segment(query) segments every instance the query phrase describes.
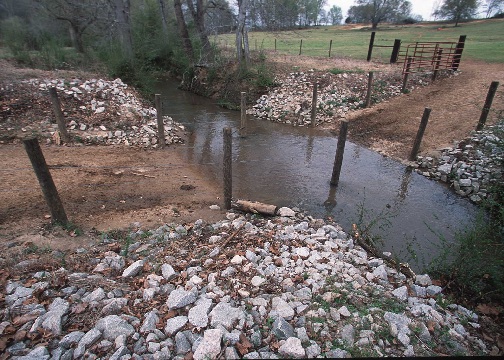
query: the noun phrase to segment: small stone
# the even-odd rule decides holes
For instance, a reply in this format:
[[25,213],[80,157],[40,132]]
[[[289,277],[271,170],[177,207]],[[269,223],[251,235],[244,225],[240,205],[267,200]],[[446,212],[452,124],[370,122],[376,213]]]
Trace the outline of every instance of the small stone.
[[279,355],[285,358],[304,358],[306,355],[305,351],[301,344],[301,340],[295,337],[289,337],[281,347],[280,345],[279,351]]
[[294,330],[292,326],[285,319],[281,317],[278,317],[274,322],[272,326],[271,332],[280,340],[289,338],[295,336]]
[[162,277],[168,281],[169,281],[176,277],[177,275],[177,274],[171,265],[167,264],[163,264],[161,267]]
[[168,297],[167,302],[169,309],[177,309],[182,308],[186,306],[195,302],[197,298],[193,292],[184,290],[179,288],[180,289],[173,290]]
[[168,319],[164,330],[167,336],[171,336],[175,334],[187,324],[188,320],[189,319],[185,316],[178,316]]
[[432,285],[432,280],[431,280],[429,275],[425,274],[423,275],[416,275],[415,279],[415,283],[418,285],[426,287],[427,286]]
[[406,301],[408,297],[408,291],[407,286],[403,286],[401,287],[396,289],[392,291],[392,293],[395,297],[399,299],[399,300]]
[[144,264],[144,260],[137,260],[124,270],[122,274],[122,277],[127,278],[136,276],[142,269]]
[[278,209],[277,214],[282,217],[294,217],[296,214],[293,210],[287,207],[280,207],[282,208]]
[[255,287],[259,287],[267,281],[264,277],[256,276],[254,276],[251,280],[251,284]]
[[434,296],[441,293],[442,292],[442,288],[438,286],[432,285],[431,285],[427,287],[426,291],[428,296]]
[[350,317],[351,315],[350,311],[348,310],[346,306],[342,306],[338,311],[340,315],[346,317]]
[[135,331],[134,327],[125,320],[120,317],[116,315],[110,315],[97,321],[95,328],[103,333],[103,337],[109,340],[114,341],[116,337],[121,336],[119,335],[131,336]]
[[200,343],[195,352],[193,356],[194,360],[216,359],[219,354],[221,350],[221,340],[223,335],[222,330],[218,329],[209,329],[205,330],[203,339]]

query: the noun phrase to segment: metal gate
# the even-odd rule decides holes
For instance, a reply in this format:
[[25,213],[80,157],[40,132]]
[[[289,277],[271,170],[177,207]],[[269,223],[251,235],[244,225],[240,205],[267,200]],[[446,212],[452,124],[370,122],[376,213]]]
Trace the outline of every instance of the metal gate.
[[435,71],[443,69],[450,69],[457,70],[461,57],[465,39],[461,37],[460,42],[419,42],[407,45],[405,52],[404,50],[400,51],[398,55],[398,62],[403,63],[403,75],[408,74],[426,71]]

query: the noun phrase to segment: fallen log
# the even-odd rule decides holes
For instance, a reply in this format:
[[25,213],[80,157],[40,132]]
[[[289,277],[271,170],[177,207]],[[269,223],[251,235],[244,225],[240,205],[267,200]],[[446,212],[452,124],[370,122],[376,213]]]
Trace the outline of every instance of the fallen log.
[[248,201],[244,200],[238,200],[232,204],[232,207],[238,210],[251,213],[258,214],[268,215],[272,216],[276,215],[276,210],[277,212],[278,207],[274,205],[257,202]]

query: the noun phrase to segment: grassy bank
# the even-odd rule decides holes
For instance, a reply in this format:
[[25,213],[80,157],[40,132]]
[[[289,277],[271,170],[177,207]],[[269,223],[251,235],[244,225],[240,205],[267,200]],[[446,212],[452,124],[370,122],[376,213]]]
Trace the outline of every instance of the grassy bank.
[[[395,39],[401,39],[403,45],[416,42],[456,42],[461,34],[467,36],[463,58],[489,62],[504,63],[504,19],[490,19],[464,23],[457,27],[449,23],[430,22],[412,25],[392,25],[382,24],[376,32],[375,45],[393,45]],[[302,49],[302,56],[328,56],[330,43],[332,39],[332,47],[331,56],[338,57],[348,57],[356,59],[366,59],[371,31],[369,27],[357,28],[353,25],[345,25],[341,26],[328,26],[299,30],[275,32],[249,32],[249,42],[252,50],[275,50],[275,40],[277,52],[291,54],[299,54],[301,40],[303,40]],[[386,62],[390,59],[391,49],[375,47],[373,51],[373,60]],[[221,46],[234,47],[235,34],[225,34],[218,37],[216,42]]]

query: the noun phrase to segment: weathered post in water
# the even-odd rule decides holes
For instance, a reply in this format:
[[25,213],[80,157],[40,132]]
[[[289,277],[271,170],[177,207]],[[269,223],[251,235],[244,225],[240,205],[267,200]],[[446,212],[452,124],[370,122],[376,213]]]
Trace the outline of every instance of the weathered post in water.
[[315,127],[316,125],[316,113],[317,101],[318,83],[315,82],[313,88],[312,102],[311,115],[311,127]]
[[57,92],[55,87],[50,87],[49,92],[53,110],[61,137],[62,140],[66,143],[70,143],[70,137],[67,131],[65,120],[61,109],[61,105],[58,96]]
[[241,102],[240,106],[241,114],[241,122],[240,129],[239,133],[241,137],[245,137],[247,132],[247,123],[246,104],[246,92],[241,92]]
[[494,97],[498,87],[499,83],[500,82],[494,81],[493,81],[490,86],[482,112],[477,126],[476,129],[478,131],[482,130],[485,124],[492,105]]
[[165,134],[163,118],[162,111],[162,102],[161,95],[159,94],[155,94],[155,103],[157,115],[158,137],[159,144],[161,148],[164,148],[166,144],[165,141]]
[[428,122],[431,111],[431,109],[429,108],[425,108],[424,111],[419,128],[417,132],[417,133],[413,147],[410,154],[409,159],[411,161],[415,161],[417,154],[419,150],[422,139]]
[[224,152],[223,163],[223,173],[224,195],[224,205],[226,210],[231,209],[232,189],[232,139],[231,128],[227,127],[223,129],[223,148]]
[[52,222],[62,225],[68,225],[68,219],[56,188],[39,144],[37,138],[33,138],[31,139],[23,140],[24,146],[40,185],[47,204],[50,210]]
[[341,170],[344,152],[347,134],[348,124],[348,120],[342,120],[341,123],[338,138],[337,148],[335,157],[333,170],[331,179],[330,184],[333,186],[337,186],[338,184]]

